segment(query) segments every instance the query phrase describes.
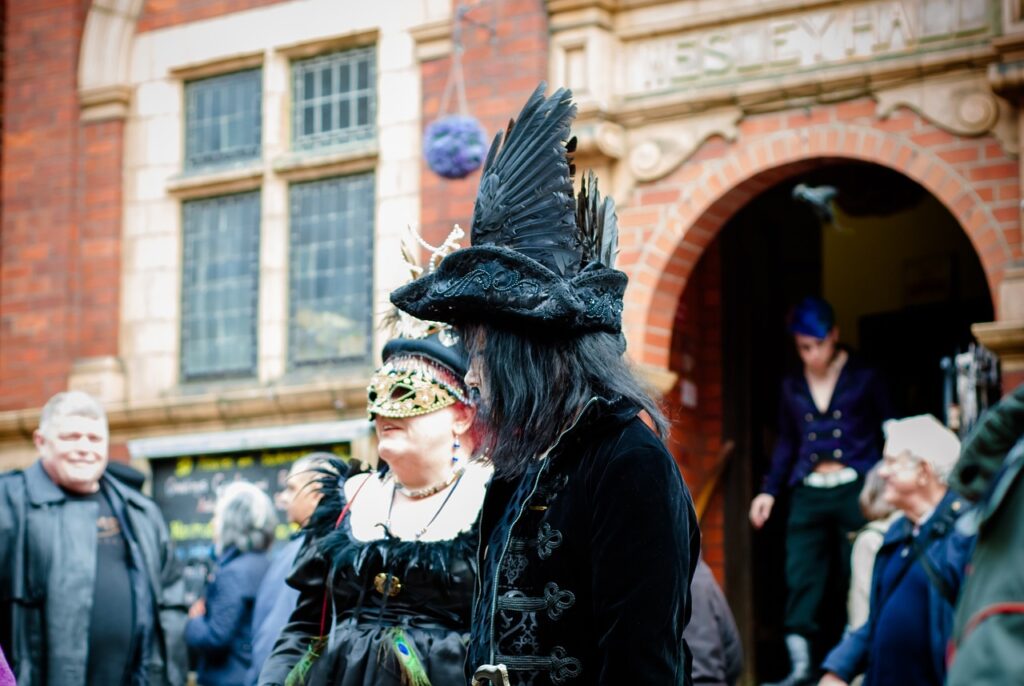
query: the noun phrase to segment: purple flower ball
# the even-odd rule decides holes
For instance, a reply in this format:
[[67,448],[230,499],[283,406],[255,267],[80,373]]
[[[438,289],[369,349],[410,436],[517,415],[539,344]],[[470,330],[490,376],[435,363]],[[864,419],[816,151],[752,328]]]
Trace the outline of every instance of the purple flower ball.
[[487,149],[486,135],[481,125],[474,117],[462,115],[448,115],[432,122],[427,128],[424,134],[424,154],[429,168],[441,177],[452,179],[461,179],[480,167],[486,155]]

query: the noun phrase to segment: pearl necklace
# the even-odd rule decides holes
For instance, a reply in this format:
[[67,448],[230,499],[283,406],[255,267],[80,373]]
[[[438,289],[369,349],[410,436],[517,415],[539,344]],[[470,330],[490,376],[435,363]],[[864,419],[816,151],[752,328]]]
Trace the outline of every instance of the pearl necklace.
[[411,499],[422,499],[433,495],[447,488],[461,477],[465,471],[465,466],[452,471],[452,473],[445,480],[436,484],[419,489],[410,489],[395,480],[395,487],[396,491]]
[[[465,472],[465,467],[455,471],[447,482],[446,486],[440,486],[439,489],[444,488],[448,485],[454,484],[451,489],[445,496],[439,507],[430,519],[424,526],[414,533],[414,540],[419,541],[429,528],[437,519],[453,495],[460,482]],[[390,532],[393,509],[395,500],[395,496],[399,491],[400,486],[396,480],[387,515],[387,520],[384,524],[385,531]]]

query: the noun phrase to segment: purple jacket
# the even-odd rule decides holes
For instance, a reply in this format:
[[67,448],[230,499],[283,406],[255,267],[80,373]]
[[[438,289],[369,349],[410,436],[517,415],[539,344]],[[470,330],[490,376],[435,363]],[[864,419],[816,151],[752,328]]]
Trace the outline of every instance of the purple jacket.
[[779,405],[778,437],[761,492],[777,496],[785,488],[795,485],[811,472],[819,461],[833,460],[852,467],[863,475],[880,459],[883,440],[882,423],[897,416],[878,372],[851,353],[841,372],[829,406],[823,414],[816,407],[803,374],[786,376],[783,380]]

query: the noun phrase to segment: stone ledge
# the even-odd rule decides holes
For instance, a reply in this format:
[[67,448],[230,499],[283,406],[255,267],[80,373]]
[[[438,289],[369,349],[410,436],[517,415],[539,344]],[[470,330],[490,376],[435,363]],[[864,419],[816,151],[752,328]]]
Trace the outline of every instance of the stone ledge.
[[415,57],[418,62],[424,62],[439,59],[447,56],[451,53],[453,24],[451,17],[443,20],[427,23],[411,29],[410,33],[415,43]]
[[292,60],[308,58],[343,50],[373,46],[379,41],[379,31],[375,28],[367,30],[359,30],[349,33],[291,44],[277,48],[277,52]]
[[274,172],[289,181],[300,181],[332,175],[351,174],[375,170],[379,154],[377,141],[373,140],[352,145],[342,149],[330,152],[290,152],[275,158],[271,164]]
[[189,199],[257,189],[262,185],[264,169],[261,162],[244,166],[208,172],[191,173],[171,177],[166,184],[168,194],[183,199]]
[[986,347],[999,357],[1003,372],[1019,372],[1024,371],[1024,320],[1023,320],[972,324],[971,330],[975,337]]
[[[142,402],[108,404],[106,409],[112,437],[115,441],[177,432],[216,429],[237,426],[254,426],[337,418],[353,418],[362,416],[365,411],[366,376],[362,374],[334,382],[323,382],[293,387],[262,387],[193,396],[179,396]],[[0,413],[0,446],[30,441],[33,432],[38,426],[41,407]]]
[[170,70],[171,76],[180,81],[186,81],[221,75],[262,66],[264,61],[264,50],[221,57],[215,59],[183,65]]

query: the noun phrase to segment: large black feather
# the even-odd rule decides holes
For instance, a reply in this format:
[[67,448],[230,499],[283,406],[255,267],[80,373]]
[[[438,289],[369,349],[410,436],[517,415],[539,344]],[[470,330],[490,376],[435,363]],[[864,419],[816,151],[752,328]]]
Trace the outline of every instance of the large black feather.
[[544,97],[545,84],[541,83],[503,137],[500,132],[495,138],[486,160],[474,209],[471,234],[471,245],[493,244],[510,248],[536,260],[563,277],[575,275],[582,261],[581,248],[576,222],[570,163],[570,125],[577,110],[567,89],[559,89],[549,98]]

